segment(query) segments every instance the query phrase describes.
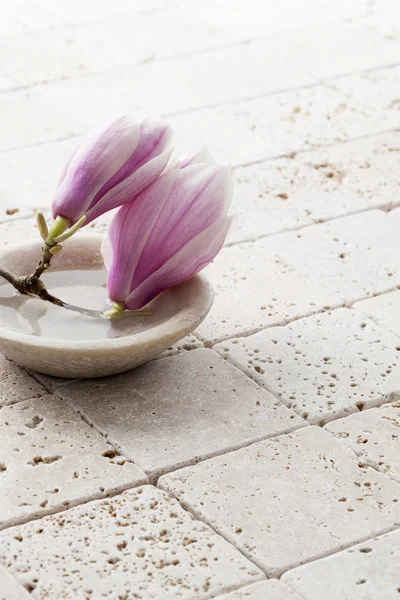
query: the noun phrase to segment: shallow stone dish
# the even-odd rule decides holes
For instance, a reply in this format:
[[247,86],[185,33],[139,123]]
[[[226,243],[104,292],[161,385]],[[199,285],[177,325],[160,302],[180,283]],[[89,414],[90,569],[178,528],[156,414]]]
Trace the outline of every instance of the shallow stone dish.
[[[138,366],[156,357],[172,345],[191,332],[203,321],[210,309],[213,301],[213,289],[204,275],[196,275],[191,279],[166,291],[148,305],[151,315],[142,317],[132,316],[112,323],[100,317],[96,318],[81,315],[40,300],[16,296],[11,285],[0,278],[0,350],[6,357],[22,366],[44,374],[68,378],[92,378],[120,373]],[[103,236],[96,234],[79,234],[67,241],[62,251],[53,258],[51,269],[42,276],[49,291],[63,300],[87,308],[102,308],[107,294],[105,286],[106,276],[104,264],[100,250]],[[0,250],[0,265],[19,275],[26,275],[34,270],[41,255],[41,242],[25,242],[15,247],[8,246]],[[68,289],[68,284],[51,286],[52,277],[61,282],[80,275],[86,287]],[[26,313],[32,310],[36,311],[35,328],[26,330]],[[6,303],[15,301],[23,304],[24,320],[19,310],[11,309]],[[94,297],[95,306],[87,306],[87,300]],[[90,277],[92,272],[95,280],[91,287]],[[79,290],[84,290],[83,298],[79,296]],[[20,321],[25,323],[23,328]]]

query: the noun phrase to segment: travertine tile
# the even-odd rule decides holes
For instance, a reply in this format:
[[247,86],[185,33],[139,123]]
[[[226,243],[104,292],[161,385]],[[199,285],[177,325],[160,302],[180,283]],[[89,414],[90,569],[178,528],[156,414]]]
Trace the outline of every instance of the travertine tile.
[[32,599],[60,600],[59,598],[78,600],[101,597],[150,600],[160,598],[171,600],[176,598],[204,600],[230,589],[262,579],[262,573],[250,562],[205,524],[195,520],[181,508],[177,501],[152,486],[146,486],[106,500],[89,503],[72,509],[60,515],[56,515],[0,533],[0,559],[20,582],[32,590]]
[[36,398],[44,395],[47,391],[40,384],[23,369],[0,354],[0,407],[17,403],[18,402],[32,398]]
[[83,381],[58,389],[56,393],[68,402],[99,430],[106,435],[121,452],[153,476],[241,446],[256,440],[300,427],[303,422],[294,414],[211,350],[200,349],[182,353],[176,356],[155,361],[125,374],[106,379]]
[[[61,140],[84,133],[119,112],[129,113],[140,117],[150,113],[165,114],[175,130],[174,147],[180,152],[196,151],[199,147],[207,146],[219,162],[240,165],[300,150],[311,149],[323,143],[330,143],[382,131],[380,119],[375,110],[360,110],[344,94],[322,85],[249,100],[243,100],[238,91],[225,96],[224,85],[205,89],[202,84],[182,85],[182,73],[176,86],[170,81],[156,94],[157,80],[151,79],[147,97],[144,89],[140,96],[125,68],[108,76],[89,77],[37,87],[26,92],[3,93],[0,98],[0,108],[4,121],[11,121],[16,125],[11,129],[6,127],[0,142],[0,150],[23,148],[28,145]],[[237,86],[237,76],[227,87],[241,88],[249,98],[260,84],[259,71],[246,74],[247,79],[253,77],[252,81],[242,87]],[[222,106],[200,108],[204,103],[209,104],[226,101]],[[193,78],[198,72],[190,62],[189,69]],[[224,71],[214,78],[224,81]],[[220,62],[223,68],[224,63],[222,55]]]
[[[393,40],[380,35],[364,26],[363,21],[343,22],[331,23],[313,28],[306,28],[302,31],[296,31],[291,34],[292,40],[289,39],[291,60],[301,68],[305,69],[320,80],[341,76],[351,73],[374,69],[394,63],[400,59],[400,45]],[[282,42],[287,40],[281,34],[280,38]],[[317,46],[319,52],[314,52]]]
[[[4,210],[27,206],[26,210],[49,208],[53,198],[64,165],[77,147],[82,138],[76,138],[68,139],[50,144],[46,144],[8,152],[2,154],[0,164],[0,208]],[[23,164],[24,177],[20,177]],[[0,241],[4,235],[0,234]]]
[[31,376],[37,380],[49,393],[53,393],[57,389],[76,380],[59,378],[36,372],[27,370]]
[[[19,219],[12,222],[5,222],[0,224],[0,245],[17,245],[20,240],[28,241],[40,239],[40,235],[37,227],[35,218],[25,218],[23,219]],[[40,260],[40,254],[37,259]],[[0,283],[2,283],[2,279]]]
[[121,491],[147,481],[145,474],[113,450],[98,433],[93,430],[59,399],[48,396],[42,399],[28,401],[0,410],[0,427],[2,443],[0,449],[1,512],[0,529],[22,521],[67,508],[68,506]]
[[399,597],[400,579],[398,568],[400,557],[400,531],[395,531],[367,541],[354,547],[310,564],[299,567],[283,575],[283,581],[288,583],[294,589],[306,600],[319,600],[323,597],[327,600],[336,600],[341,597],[350,600],[368,600],[372,599],[387,600],[395,600]]
[[[303,165],[296,159],[283,158],[235,169],[233,172],[234,194],[231,212],[236,215],[232,230],[228,238],[229,244],[253,240],[266,235],[297,228],[350,213],[362,210],[369,206],[358,194],[347,189],[338,182],[315,169]],[[297,155],[302,158],[310,153]]]
[[113,15],[129,13],[137,14],[146,10],[152,12],[166,8],[170,3],[166,0],[137,0],[133,3],[129,0],[116,0],[111,4],[106,0],[81,0],[72,12],[69,2],[58,2],[57,6],[52,3],[35,2],[34,4],[29,0],[20,0],[16,3],[5,3],[0,26],[0,35],[8,35],[50,29],[57,26],[72,26],[82,23],[108,18]]
[[146,65],[159,59],[211,49],[237,41],[239,37],[228,32],[222,27],[210,27],[200,20],[194,20],[184,11],[173,7],[156,13],[149,11],[140,12],[136,14],[114,15],[106,19],[81,24],[77,27],[60,27],[37,32],[25,32],[17,35],[0,38],[0,53],[4,60],[0,80],[0,89],[9,89],[51,82],[56,80],[74,78],[127,65],[142,65],[141,73],[146,73]]
[[279,251],[275,252],[275,242],[278,249],[288,233],[265,240],[261,239],[255,242],[236,245],[223,249],[213,263],[206,268],[205,273],[211,280],[215,291],[214,303],[208,316],[195,332],[200,339],[208,343],[215,343],[233,336],[248,335],[266,327],[284,324],[291,320],[342,305],[343,299],[328,285],[314,279],[311,272],[306,276],[293,268],[280,258]]
[[295,159],[311,167],[321,177],[325,180],[325,185],[336,186],[341,192],[344,197],[348,196],[355,203],[354,196],[359,197],[359,206],[369,207],[382,206],[394,206],[399,203],[398,192],[400,181],[400,175],[397,169],[400,153],[400,132],[392,132],[365,139],[357,140],[320,149],[309,153],[299,153]]
[[[327,83],[332,89],[346,95],[349,101],[360,113],[365,114],[372,111],[375,116],[379,115],[380,123],[380,127],[377,131],[381,132],[398,129],[399,123],[399,111],[398,82],[400,71],[400,65],[374,70],[332,80]],[[392,63],[397,61],[388,61]],[[365,132],[362,136],[369,132]]]
[[[333,143],[383,131],[378,111],[374,108],[361,110],[352,99],[325,86],[319,85],[303,89],[217,107],[201,109],[174,116],[170,120],[175,129],[176,147],[180,149],[187,148],[194,150],[199,146],[207,146],[218,161],[238,166],[299,151],[312,149],[321,144]],[[394,129],[398,124],[398,117],[392,114],[385,127]]]
[[[206,20],[211,24],[217,24],[239,35],[249,37],[266,36],[279,31],[281,37],[285,38],[285,32],[304,30],[305,34],[311,32],[323,23],[335,23],[341,20],[358,18],[371,11],[371,3],[367,0],[354,0],[350,2],[343,0],[336,0],[334,4],[328,0],[308,0],[302,3],[301,10],[296,0],[285,0],[275,3],[264,3],[257,0],[249,0],[246,4],[238,0],[221,1],[216,3],[212,0],[205,0],[200,4],[192,3],[191,10],[196,18]],[[183,6],[187,9],[191,4],[184,1]],[[328,58],[333,61],[332,56]]]
[[202,342],[197,339],[194,335],[189,335],[184,338],[163,352],[158,358],[163,358],[175,355],[183,351],[198,349],[204,347]]
[[400,239],[398,232],[400,211],[396,209],[388,213],[378,210],[374,210],[333,220],[329,222],[305,228],[298,232],[292,232],[269,239],[269,253],[275,252],[286,262],[302,273],[309,276],[320,285],[328,285],[343,297],[346,302],[352,303],[366,297],[389,291],[400,284]]
[[226,341],[213,348],[223,356],[271,392],[285,404],[313,424],[320,424],[357,411],[379,405],[400,394],[400,381],[398,375],[400,357],[398,338],[355,312],[347,309],[340,309],[335,311],[296,321],[284,327],[271,328],[249,337]]
[[279,581],[272,579],[267,581],[254,584],[226,594],[217,598],[217,600],[300,600],[300,597],[287,586]]
[[400,291],[396,290],[396,291],[385,294],[359,302],[354,304],[352,308],[360,312],[381,326],[395,334],[400,336],[400,322],[399,318],[400,310]]
[[337,551],[345,547],[393,528],[400,520],[400,485],[373,469],[359,465],[358,459],[350,449],[320,428],[310,427],[285,436],[262,442],[162,477],[158,485],[176,496],[186,508],[208,523],[258,565],[270,576],[278,576],[287,569]]
[[345,443],[366,463],[400,482],[400,402],[382,405],[380,408],[376,408],[327,424],[326,429]]
[[20,585],[15,578],[11,576],[7,570],[0,566],[0,600],[29,600],[31,597],[27,591]]

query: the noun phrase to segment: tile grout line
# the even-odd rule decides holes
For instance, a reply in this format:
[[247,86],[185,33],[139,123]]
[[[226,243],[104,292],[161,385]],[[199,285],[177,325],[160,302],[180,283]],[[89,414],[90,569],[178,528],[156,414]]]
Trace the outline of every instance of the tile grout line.
[[[393,64],[370,68],[349,73],[336,75],[328,78],[319,79],[312,83],[305,85],[286,88],[263,94],[212,104],[193,107],[177,111],[173,111],[166,113],[161,113],[161,118],[167,118],[228,106],[234,105],[286,94],[296,91],[311,89],[314,87],[322,86],[328,89],[332,89],[324,83],[327,81],[332,81],[353,75],[353,76],[373,71],[376,72],[394,68],[400,65],[400,62]],[[0,150],[0,154],[6,153],[59,142],[83,136],[86,132],[82,131],[83,132],[67,134],[58,138],[33,142],[29,144],[2,149]],[[233,167],[247,166],[268,160],[285,157],[291,154],[296,154],[302,152],[312,151],[310,150],[294,150],[287,154],[283,154],[267,158],[236,165]],[[343,140],[325,144],[319,144],[312,150],[322,147],[372,136],[383,132],[377,132],[358,138],[354,138],[347,140]],[[345,98],[352,99],[352,96],[336,90],[338,94]],[[388,131],[397,131],[396,128]]]
[[[166,63],[195,56],[200,56],[214,52],[238,48],[244,45],[249,45],[284,35],[312,32],[324,27],[343,25],[350,28],[358,27],[354,21],[349,21],[342,18],[336,20],[328,21],[308,26],[282,30],[271,32],[266,35],[258,35],[233,39],[229,42],[225,42],[218,45],[211,45],[184,53],[177,52],[156,58],[150,62],[153,64]],[[16,92],[29,90],[37,87],[78,80],[87,77],[95,77],[99,75],[105,75],[115,69],[115,67],[108,67],[105,69],[93,70],[89,72],[65,78],[58,76],[51,79],[46,79],[35,81],[29,84],[0,89],[0,95]],[[0,37],[0,43],[11,37],[25,36],[27,34],[31,36],[53,33],[60,30],[69,29],[73,31],[81,26],[86,27],[95,26],[107,22],[107,16],[105,18],[93,21],[80,23],[78,25],[70,24],[38,31],[22,32]],[[116,68],[139,68],[147,64],[146,59],[142,59],[137,62],[121,64]],[[364,71],[371,71],[393,67],[400,63],[391,64],[368,68]],[[335,76],[328,77],[327,79],[355,74],[363,71],[351,71]],[[124,13],[115,15],[117,17],[133,17],[135,13]],[[360,20],[369,14],[365,13],[358,16]],[[140,11],[136,14],[144,15],[149,13],[145,11]],[[224,29],[224,33],[231,33]],[[158,12],[164,12],[164,8]],[[378,40],[379,34],[375,34]]]

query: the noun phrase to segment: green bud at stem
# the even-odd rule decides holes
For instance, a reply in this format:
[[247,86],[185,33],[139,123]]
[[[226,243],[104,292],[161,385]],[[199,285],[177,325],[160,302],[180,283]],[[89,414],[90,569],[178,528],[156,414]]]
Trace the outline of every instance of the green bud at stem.
[[118,319],[122,317],[125,311],[125,305],[122,303],[115,303],[110,310],[106,311],[103,313],[104,317],[111,319]]
[[44,241],[46,241],[49,235],[48,227],[43,214],[41,212],[37,212],[36,216],[36,220],[39,231],[41,236]]
[[56,238],[66,232],[66,231],[70,226],[70,221],[62,217],[57,217],[52,226],[50,230],[47,239],[44,241],[50,246],[54,245],[54,242],[58,243],[57,242]]
[[53,242],[58,243],[64,242],[77,232],[82,226],[84,223],[86,219],[86,215],[84,215],[71,227],[65,231],[58,235],[53,237]]

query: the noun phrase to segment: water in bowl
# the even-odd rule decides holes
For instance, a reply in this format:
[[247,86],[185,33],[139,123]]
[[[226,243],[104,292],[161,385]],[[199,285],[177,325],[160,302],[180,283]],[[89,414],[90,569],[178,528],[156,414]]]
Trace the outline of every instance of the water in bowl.
[[[20,333],[54,339],[92,341],[126,336],[150,329],[171,318],[179,309],[174,302],[172,291],[168,291],[157,298],[147,307],[151,312],[150,316],[131,316],[114,322],[100,317],[92,317],[60,307],[36,298],[19,295],[11,285],[6,282],[0,286],[0,326]],[[109,304],[106,285],[106,272],[102,270],[81,270],[48,271],[42,278],[49,292],[68,303],[92,310],[103,311],[109,308]]]

